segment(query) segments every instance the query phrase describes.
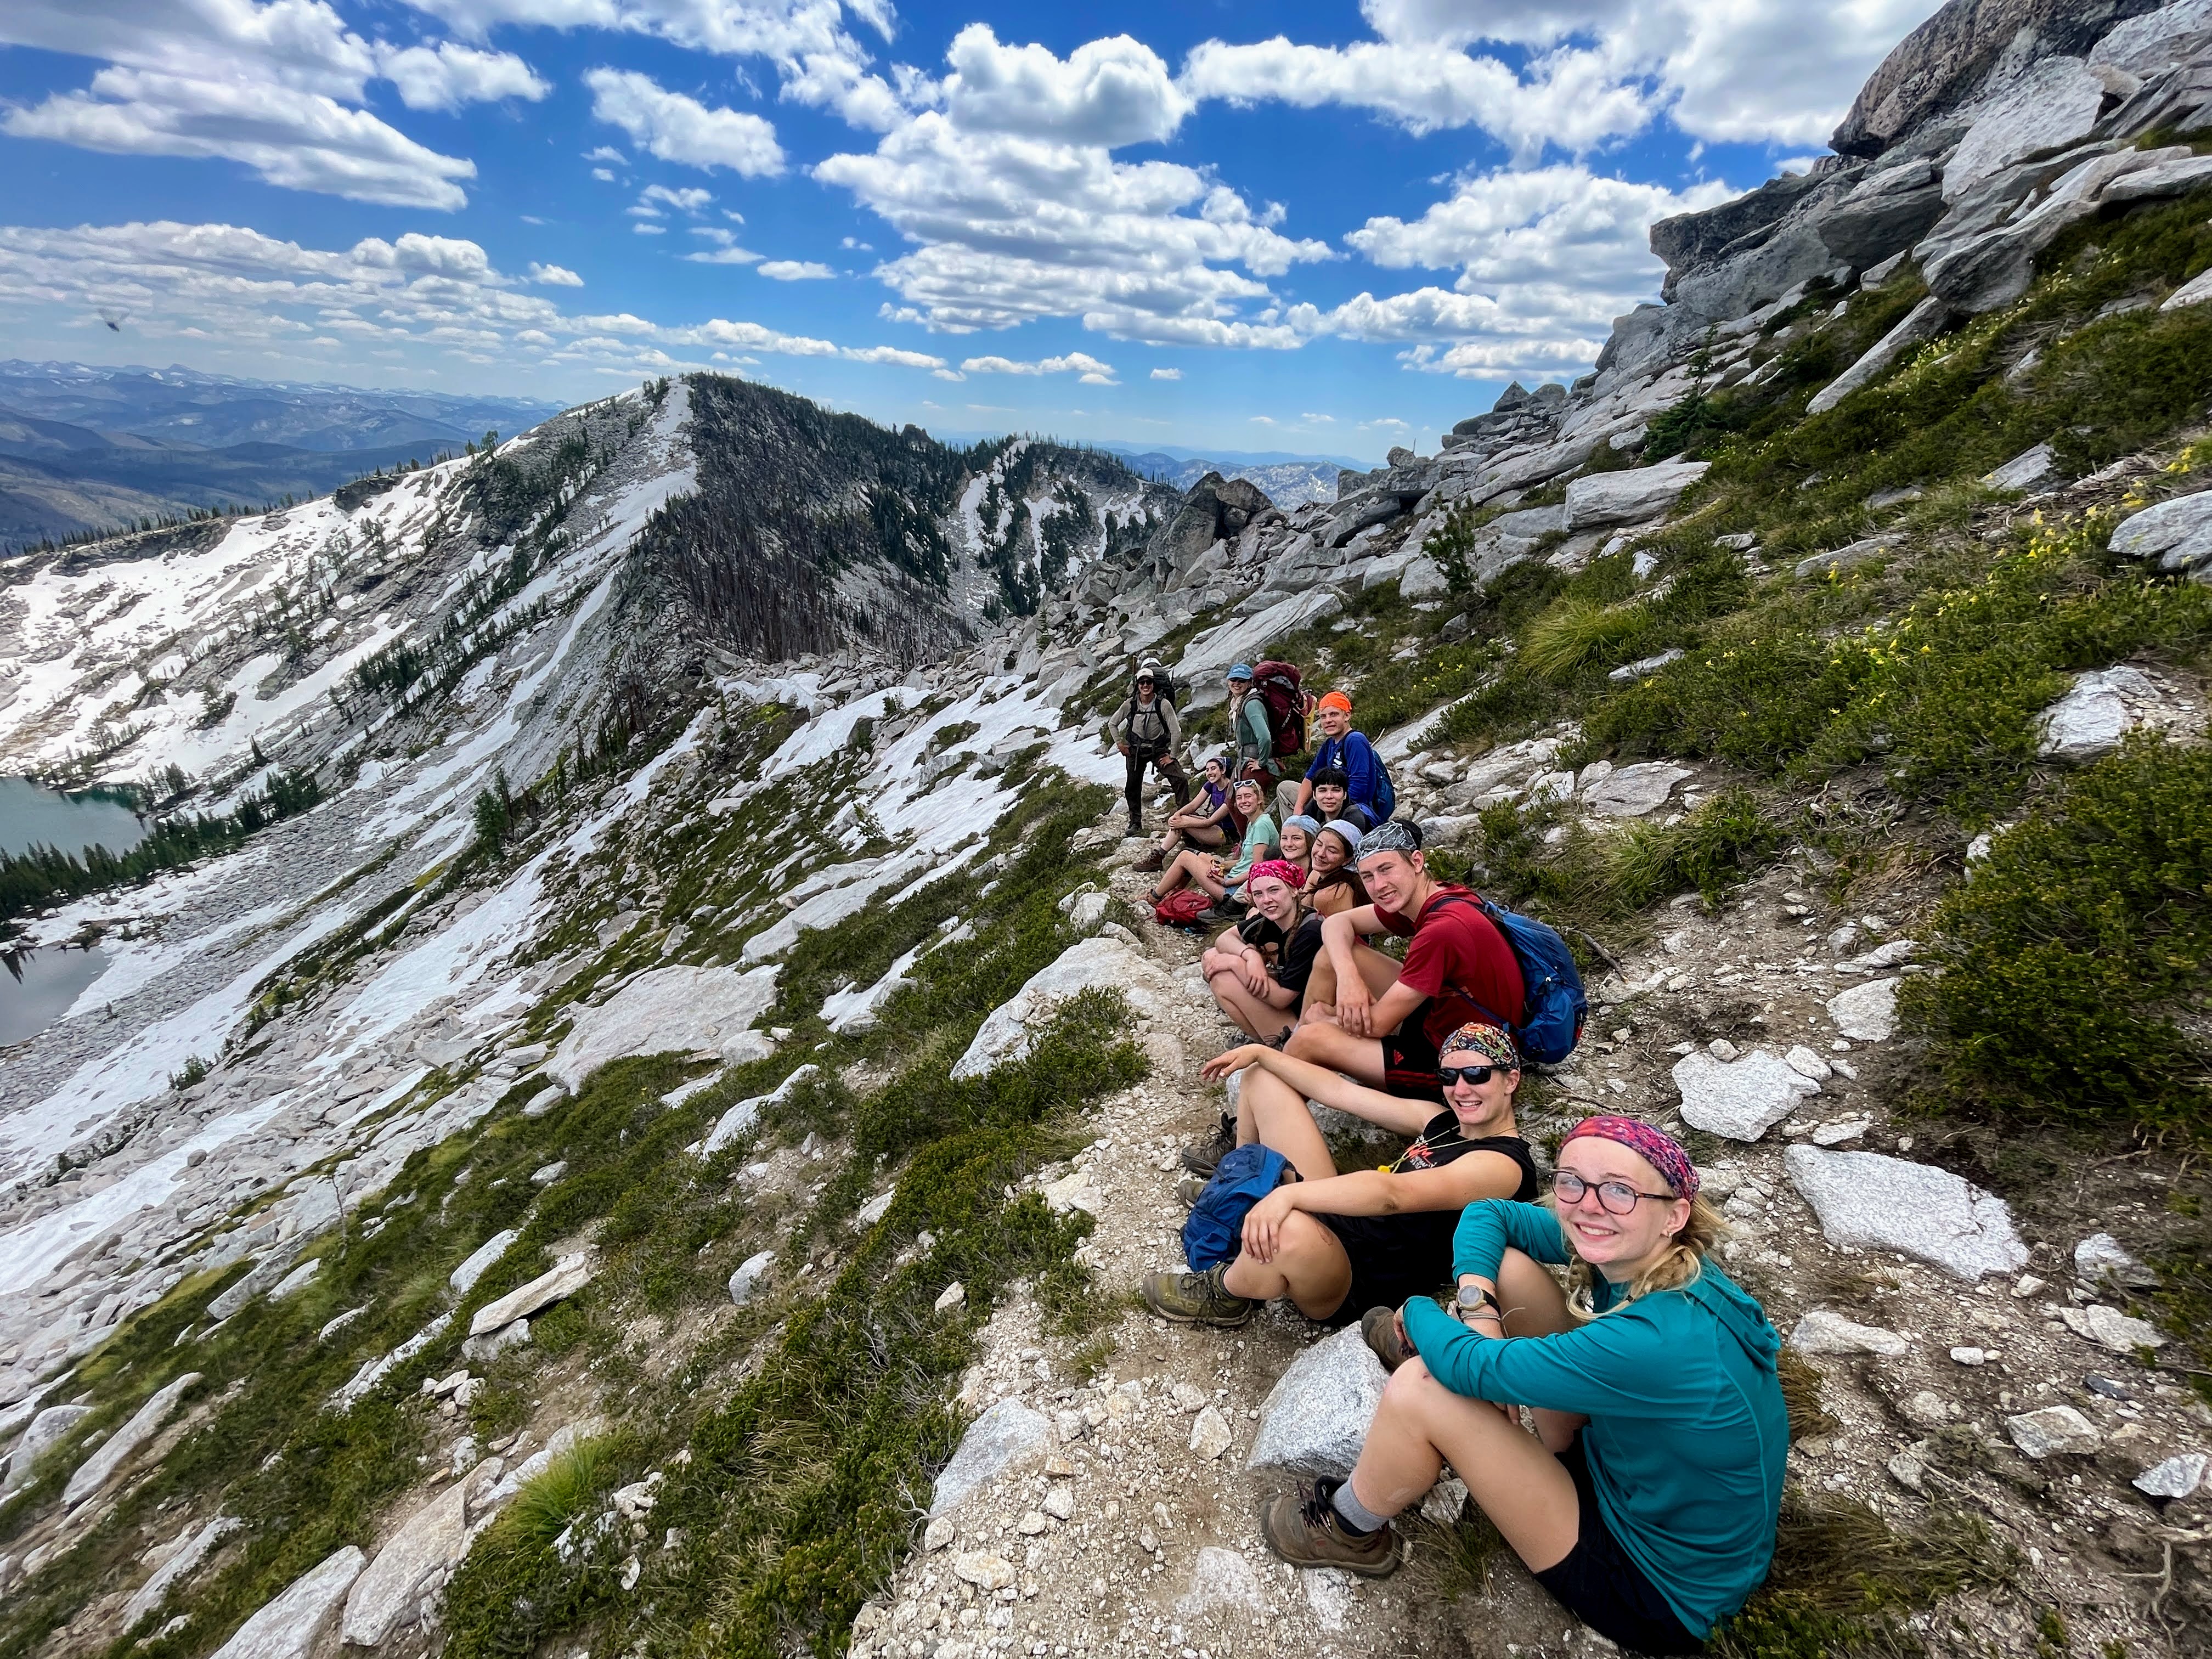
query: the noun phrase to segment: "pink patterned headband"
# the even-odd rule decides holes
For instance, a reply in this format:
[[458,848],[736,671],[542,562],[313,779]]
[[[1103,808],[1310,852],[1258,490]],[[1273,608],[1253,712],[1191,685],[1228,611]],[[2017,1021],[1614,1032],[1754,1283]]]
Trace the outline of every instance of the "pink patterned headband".
[[1653,1126],[1636,1120],[1613,1115],[1596,1115],[1584,1120],[1566,1136],[1562,1145],[1581,1138],[1601,1138],[1613,1141],[1638,1154],[1655,1168],[1678,1197],[1695,1200],[1700,1188],[1699,1177],[1687,1152],[1674,1139]]

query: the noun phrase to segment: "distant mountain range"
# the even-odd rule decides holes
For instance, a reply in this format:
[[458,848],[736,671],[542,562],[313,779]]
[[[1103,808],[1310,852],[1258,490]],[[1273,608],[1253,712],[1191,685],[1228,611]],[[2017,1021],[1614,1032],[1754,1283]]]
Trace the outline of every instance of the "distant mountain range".
[[0,362],[0,554],[53,538],[206,507],[318,495],[366,471],[434,457],[495,429],[511,436],[558,412],[561,405],[537,401],[240,380],[182,368],[114,368],[11,360]]
[[1279,505],[1289,509],[1307,501],[1334,501],[1339,469],[1367,470],[1369,464],[1348,457],[1303,455],[1281,452],[1200,451],[1164,445],[1139,449],[1133,446],[1108,442],[1097,446],[1121,456],[1140,472],[1185,489],[1210,471],[1219,471],[1224,477],[1249,479]]

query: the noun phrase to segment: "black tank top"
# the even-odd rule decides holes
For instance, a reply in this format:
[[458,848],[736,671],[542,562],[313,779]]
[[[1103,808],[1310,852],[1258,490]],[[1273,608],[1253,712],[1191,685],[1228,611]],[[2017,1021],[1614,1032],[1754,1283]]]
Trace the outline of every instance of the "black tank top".
[[1511,1197],[1517,1201],[1534,1201],[1540,1189],[1540,1177],[1525,1139],[1518,1135],[1468,1138],[1461,1132],[1456,1116],[1449,1108],[1427,1121],[1421,1133],[1390,1167],[1393,1174],[1439,1168],[1474,1152],[1492,1152],[1510,1158],[1522,1171],[1520,1184]]

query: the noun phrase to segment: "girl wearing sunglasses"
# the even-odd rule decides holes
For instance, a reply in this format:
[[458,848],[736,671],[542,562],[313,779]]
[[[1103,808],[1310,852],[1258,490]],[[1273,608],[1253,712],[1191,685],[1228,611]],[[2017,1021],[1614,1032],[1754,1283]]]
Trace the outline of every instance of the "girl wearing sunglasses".
[[[1447,1038],[1439,1060],[1445,1109],[1369,1087],[1261,1044],[1245,1045],[1209,1061],[1201,1074],[1213,1079],[1242,1071],[1236,1144],[1258,1141],[1286,1157],[1300,1179],[1277,1188],[1247,1213],[1238,1257],[1206,1273],[1149,1273],[1139,1289],[1153,1312],[1182,1323],[1241,1326],[1267,1300],[1287,1296],[1307,1318],[1336,1325],[1433,1289],[1449,1279],[1454,1227],[1463,1207],[1486,1199],[1532,1201],[1539,1192],[1537,1172],[1514,1119],[1513,1097],[1522,1074],[1511,1036],[1496,1026],[1471,1022]],[[1307,1103],[1310,1098],[1415,1139],[1390,1165],[1340,1174]]]
[[[1453,1313],[1423,1297],[1364,1322],[1370,1342],[1395,1369],[1350,1481],[1316,1483],[1276,1500],[1262,1520],[1267,1540],[1286,1560],[1380,1576],[1397,1563],[1388,1519],[1422,1498],[1447,1460],[1508,1543],[1561,1604],[1621,1647],[1651,1654],[1694,1653],[1765,1578],[1773,1552],[1790,1430],[1777,1370],[1779,1339],[1756,1302],[1707,1258],[1726,1226],[1698,1194],[1699,1176],[1680,1143],[1640,1121],[1605,1115],[1583,1121],[1560,1146],[1551,1205],[1471,1204],[1457,1228],[1454,1263],[1461,1289]],[[1512,1408],[1500,1401],[1534,1407],[1536,1434],[1524,1433]],[[1570,1265],[1569,1290],[1563,1293],[1543,1264]]]

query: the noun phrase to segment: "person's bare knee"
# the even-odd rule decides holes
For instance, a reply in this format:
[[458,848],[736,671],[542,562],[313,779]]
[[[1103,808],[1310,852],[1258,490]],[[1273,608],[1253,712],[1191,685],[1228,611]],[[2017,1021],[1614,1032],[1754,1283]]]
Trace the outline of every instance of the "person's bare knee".
[[1516,1336],[1550,1334],[1571,1329],[1575,1323],[1567,1309],[1565,1295],[1550,1273],[1540,1263],[1520,1250],[1508,1247],[1501,1259],[1496,1279],[1508,1334]]
[[1309,1318],[1324,1319],[1335,1312],[1349,1292],[1352,1277],[1351,1263],[1342,1243],[1324,1224],[1302,1213],[1292,1213],[1284,1223],[1273,1266],[1282,1273],[1289,1297]]

